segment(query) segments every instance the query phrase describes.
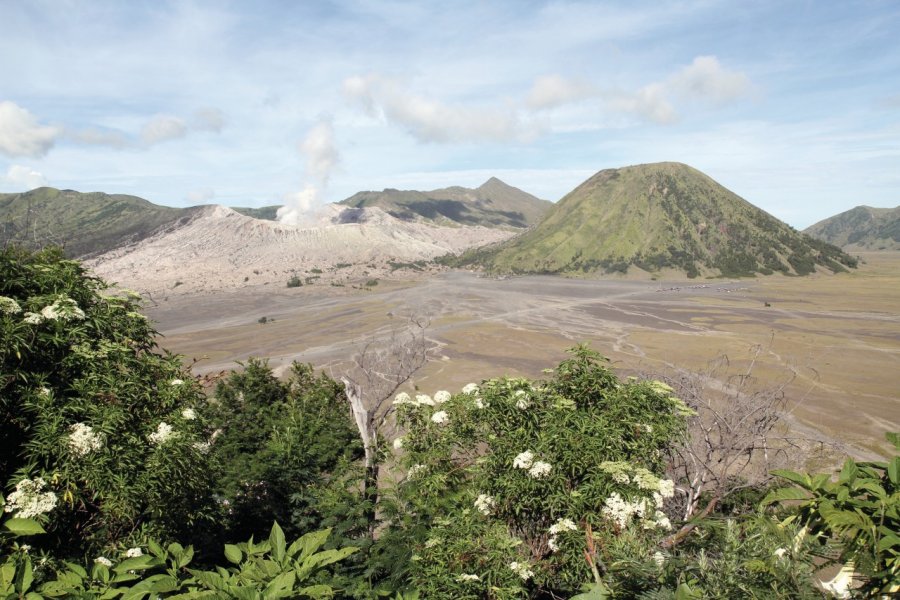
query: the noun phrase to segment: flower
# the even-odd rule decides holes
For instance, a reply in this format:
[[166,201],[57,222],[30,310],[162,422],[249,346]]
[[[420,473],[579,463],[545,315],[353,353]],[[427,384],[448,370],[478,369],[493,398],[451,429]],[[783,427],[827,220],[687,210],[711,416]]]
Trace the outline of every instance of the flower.
[[476,397],[474,404],[475,408],[480,409],[484,409],[486,405],[482,398],[480,397]]
[[514,561],[508,564],[510,569],[514,572],[524,581],[526,581],[534,576],[534,573],[527,567],[530,566],[526,563],[521,563]]
[[479,388],[477,384],[473,383],[470,383],[465,385],[462,389],[462,393],[467,394],[473,394],[478,392]]
[[474,505],[476,509],[484,515],[490,515],[496,504],[495,500],[490,496],[486,494],[479,494],[478,498],[475,500]]
[[514,458],[513,465],[514,468],[528,469],[532,467],[533,459],[534,461],[534,454],[529,450],[521,453]]
[[166,443],[170,439],[176,435],[171,425],[169,425],[163,421],[159,423],[156,431],[148,436],[150,442],[155,445],[161,445]]
[[426,470],[428,468],[424,465],[420,464],[416,464],[411,467],[407,473],[407,479],[412,480],[416,478],[418,474]]
[[101,449],[103,445],[103,439],[101,435],[94,432],[91,426],[81,423],[76,423],[70,427],[71,432],[68,437],[68,446],[73,453],[78,456],[84,456],[92,451]]
[[31,518],[51,511],[57,505],[57,495],[51,491],[43,492],[46,483],[43,478],[37,477],[33,480],[25,479],[16,484],[16,490],[7,496],[4,511],[15,513],[13,516],[17,518]]
[[611,474],[613,479],[616,483],[624,484],[628,484],[630,481],[630,477],[626,473],[620,472],[615,472]]
[[531,467],[528,472],[531,477],[537,479],[546,477],[551,471],[552,467],[549,463],[541,461],[535,461]]
[[412,401],[408,393],[402,392],[396,395],[393,401],[393,405],[411,404]]
[[75,301],[64,296],[60,296],[53,304],[47,306],[42,309],[40,315],[43,320],[61,320],[65,321],[76,320],[83,320],[86,314],[80,309]]
[[456,577],[456,582],[462,583],[469,582],[480,581],[480,576],[473,574],[461,574]]
[[559,546],[556,537],[550,537],[547,542],[548,546],[552,552],[556,552],[559,550]]
[[785,558],[787,554],[787,549],[785,548],[781,547],[776,549],[773,553],[775,557],[780,560]]
[[50,389],[46,387],[42,387],[38,392],[40,396],[45,396],[43,397],[49,396],[49,395],[51,391]]
[[142,548],[138,547],[134,547],[129,549],[124,553],[127,558],[135,558],[143,556]]
[[440,390],[434,395],[434,399],[435,403],[440,404],[444,403],[450,400],[452,396],[449,392],[444,390]]
[[175,386],[179,386],[184,384],[184,381],[181,379],[177,379],[177,378],[170,381],[170,385]]
[[426,548],[432,548],[441,544],[442,540],[439,538],[429,538],[424,544],[425,549]]
[[652,556],[653,560],[657,565],[658,567],[662,568],[666,562],[666,558],[664,554],[660,551],[656,551]]
[[567,531],[577,531],[577,526],[572,520],[567,518],[563,518],[558,520],[555,524],[550,527],[549,531],[551,535],[555,535],[562,532]]
[[197,417],[195,410],[191,408],[186,408],[182,411],[181,416],[186,420],[195,420]]
[[31,312],[25,312],[23,320],[24,322],[30,324],[39,324],[43,321],[43,317],[39,314]]
[[523,410],[527,409],[530,405],[530,401],[527,396],[525,391],[521,390],[517,390],[514,395],[517,399],[516,406],[518,409]]
[[404,442],[402,437],[397,437],[393,442],[393,447],[395,450],[399,450],[403,448],[403,446]]
[[439,411],[434,413],[431,417],[431,421],[439,425],[442,425],[447,423],[449,419],[447,412],[443,411]]
[[426,394],[417,394],[415,400],[417,405],[435,406],[435,404],[431,397]]
[[22,310],[19,304],[15,299],[3,296],[0,296],[0,314],[7,314],[11,315],[20,313]]
[[111,560],[107,558],[102,556],[98,556],[98,557],[94,559],[94,563],[102,565],[108,568],[113,566],[113,564]]
[[673,529],[670,521],[666,514],[661,511],[657,510],[654,515],[656,526],[667,531]]
[[659,488],[658,486],[659,494],[664,498],[670,498],[674,496],[675,487],[674,486],[674,481],[666,479],[660,479],[659,482]]
[[208,454],[211,448],[212,444],[212,440],[204,442],[195,442],[191,445],[195,450],[201,454]]
[[604,502],[604,506],[601,513],[609,519],[615,522],[620,529],[624,529],[635,515],[642,515],[645,511],[645,503],[642,499],[634,502],[629,502],[623,499],[617,492],[613,492]]
[[643,431],[647,433],[652,433],[653,431],[653,426],[649,424],[641,424],[640,426]]

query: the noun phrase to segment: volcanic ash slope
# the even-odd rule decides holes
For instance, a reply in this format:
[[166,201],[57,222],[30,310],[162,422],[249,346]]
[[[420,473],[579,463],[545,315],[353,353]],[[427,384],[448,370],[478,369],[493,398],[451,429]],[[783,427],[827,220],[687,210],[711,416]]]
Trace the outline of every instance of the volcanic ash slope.
[[503,240],[511,236],[512,232],[484,227],[446,227],[400,221],[377,208],[352,208],[330,204],[307,218],[307,223],[297,226],[251,218],[219,205],[197,207],[191,214],[138,243],[115,249],[85,263],[100,277],[143,292],[160,293],[178,288],[176,292],[214,291],[238,286],[270,283],[283,285],[294,272],[302,277],[320,269],[327,279],[328,271],[341,264],[341,276],[379,276],[389,272],[388,261],[413,262]]

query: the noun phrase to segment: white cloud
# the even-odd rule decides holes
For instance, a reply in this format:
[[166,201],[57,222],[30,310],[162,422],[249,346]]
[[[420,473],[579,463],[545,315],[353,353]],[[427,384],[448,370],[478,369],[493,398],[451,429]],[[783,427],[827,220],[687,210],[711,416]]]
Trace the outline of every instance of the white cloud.
[[24,189],[29,190],[48,185],[46,178],[40,173],[28,167],[20,165],[13,165],[9,167],[3,181],[17,189]]
[[218,133],[222,130],[225,124],[225,118],[223,112],[219,109],[211,107],[205,107],[195,111],[192,124],[192,128],[199,131],[208,131]]
[[681,69],[667,80],[666,87],[679,94],[707,101],[717,105],[722,105],[736,100],[748,93],[751,88],[750,79],[743,73],[723,68],[715,56],[697,56],[691,64]]
[[67,131],[67,136],[72,140],[81,144],[103,146],[114,148],[123,148],[129,145],[130,141],[127,135],[120,131],[111,129],[104,129],[92,127],[79,130],[71,131]]
[[45,155],[54,144],[61,132],[59,128],[39,124],[34,116],[27,110],[10,101],[2,101],[0,105],[0,152],[12,157],[21,156],[36,158]]
[[180,118],[169,115],[156,115],[143,126],[141,132],[141,139],[145,145],[151,145],[166,141],[184,137],[187,133],[188,128],[184,121]]
[[477,107],[446,104],[412,92],[394,80],[375,75],[351,77],[344,81],[343,89],[346,94],[358,102],[371,114],[380,114],[387,122],[399,126],[421,142],[480,142],[529,141],[536,136],[536,128],[520,119],[515,107]]
[[660,124],[670,124],[676,121],[678,117],[676,110],[666,97],[666,89],[664,85],[656,83],[645,86],[633,94],[620,94],[612,95],[608,105],[614,110],[634,114],[644,119]]
[[200,204],[208,202],[211,199],[215,197],[215,191],[210,188],[199,189],[190,191],[187,195],[187,200],[195,204]]
[[552,108],[591,97],[597,94],[596,90],[591,86],[583,82],[568,80],[556,74],[541,77],[536,79],[526,99],[526,105],[530,108],[536,110]]

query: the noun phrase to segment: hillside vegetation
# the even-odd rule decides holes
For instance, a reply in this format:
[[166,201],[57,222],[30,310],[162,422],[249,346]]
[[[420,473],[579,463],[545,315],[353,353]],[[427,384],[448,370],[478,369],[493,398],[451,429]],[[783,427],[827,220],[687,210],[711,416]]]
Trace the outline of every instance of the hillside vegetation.
[[900,250],[900,207],[890,208],[875,208],[867,206],[858,206],[852,209],[823,220],[807,228],[804,232],[812,237],[840,247],[847,251],[880,250]]
[[69,257],[82,257],[95,254],[145,238],[163,225],[173,223],[187,214],[185,209],[160,206],[138,197],[126,195],[111,195],[99,192],[87,193],[44,187],[15,194],[0,194],[0,246],[12,242],[31,248],[39,248],[51,244],[61,246]]
[[599,171],[559,201],[536,227],[500,245],[469,252],[453,262],[460,265],[479,264],[494,272],[580,274],[626,272],[633,266],[652,273],[668,268],[679,270],[691,278],[701,275],[748,276],[778,272],[800,275],[811,273],[820,266],[836,272],[855,265],[855,260],[835,247],[802,234],[728,190],[697,170],[681,163],[659,163]]
[[441,225],[478,225],[490,227],[525,228],[535,224],[553,205],[550,201],[542,200],[493,177],[476,189],[455,186],[426,192],[406,190],[386,189],[380,192],[370,191],[359,192],[339,204],[355,207],[378,207],[396,218],[408,221],[426,221]]

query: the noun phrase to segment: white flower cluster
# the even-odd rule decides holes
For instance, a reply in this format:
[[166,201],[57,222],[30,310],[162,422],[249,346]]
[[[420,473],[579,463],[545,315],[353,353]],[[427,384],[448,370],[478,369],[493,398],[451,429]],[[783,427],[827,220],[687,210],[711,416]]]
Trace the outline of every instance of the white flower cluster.
[[[68,321],[75,320],[83,320],[86,314],[80,309],[75,301],[67,297],[61,296],[52,304],[43,308],[40,314],[41,320],[53,321],[58,320]],[[29,316],[35,313],[28,313]]]
[[403,448],[404,441],[402,437],[399,437],[393,440],[393,447],[395,450],[399,450]]
[[170,381],[170,385],[175,386],[179,386],[184,384],[184,381],[181,379],[174,379]]
[[559,550],[558,541],[558,535],[566,531],[577,531],[577,525],[570,519],[565,518],[560,519],[549,528],[550,537],[548,540],[548,545],[551,551],[555,552]]
[[185,408],[181,413],[182,418],[186,420],[195,420],[197,417],[196,411],[191,408]]
[[526,392],[522,390],[515,391],[514,397],[516,398],[516,407],[521,410],[529,408],[531,403],[528,397]]
[[436,424],[441,425],[445,425],[449,421],[449,417],[446,411],[436,411],[431,417],[431,421]]
[[471,582],[475,582],[480,581],[480,577],[475,574],[460,574],[455,578],[456,582],[462,583]]
[[473,404],[474,404],[475,408],[480,409],[484,409],[486,406],[486,404],[481,397],[476,397]]
[[150,442],[155,445],[162,445],[171,439],[176,436],[172,426],[163,421],[159,423],[156,431],[148,436]]
[[480,494],[477,498],[474,503],[475,508],[484,515],[486,516],[491,514],[496,504],[495,499],[486,494]]
[[534,461],[535,456],[532,451],[528,450],[521,453],[514,458],[513,467],[527,470],[529,475],[533,478],[537,479],[546,477],[552,469],[552,464],[542,461]]
[[76,423],[69,428],[71,432],[68,437],[68,446],[73,453],[78,456],[84,456],[95,450],[100,450],[103,446],[103,439],[101,435],[93,431],[92,427],[83,423]]
[[407,479],[411,480],[415,479],[418,475],[428,468],[424,465],[420,464],[416,464],[411,467],[407,473]]
[[111,560],[107,558],[102,556],[99,556],[93,560],[97,564],[99,564],[109,568],[113,566],[113,564]]
[[462,394],[474,394],[478,393],[479,389],[478,385],[474,383],[470,383],[465,385],[462,389]]
[[138,547],[134,547],[129,549],[124,553],[127,558],[135,558],[143,556],[142,548]]
[[15,299],[3,296],[0,296],[0,314],[7,314],[12,315],[20,313],[22,311],[21,307]]
[[16,490],[7,496],[4,511],[14,513],[13,517],[22,518],[31,518],[51,511],[57,505],[57,497],[55,493],[49,491],[45,492],[43,490],[46,485],[44,478],[37,477],[33,480],[25,479],[16,484]]
[[[662,495],[654,493],[655,510],[650,500],[644,499],[639,499],[630,502],[623,499],[617,492],[613,492],[605,501],[602,513],[611,520],[621,529],[626,528],[633,518],[637,517],[642,520],[642,528],[649,529],[656,527],[669,531],[672,527],[670,520],[659,508],[662,503]],[[647,517],[652,511],[652,519]]]
[[526,563],[520,563],[515,561],[508,564],[509,568],[515,573],[524,581],[531,579],[534,575],[533,571],[528,568],[530,566]]
[[429,395],[425,394],[417,394],[415,398],[415,404],[422,406],[426,406],[435,407],[435,402]]
[[434,399],[435,403],[440,404],[445,403],[450,400],[452,396],[449,391],[441,390],[434,395]]

